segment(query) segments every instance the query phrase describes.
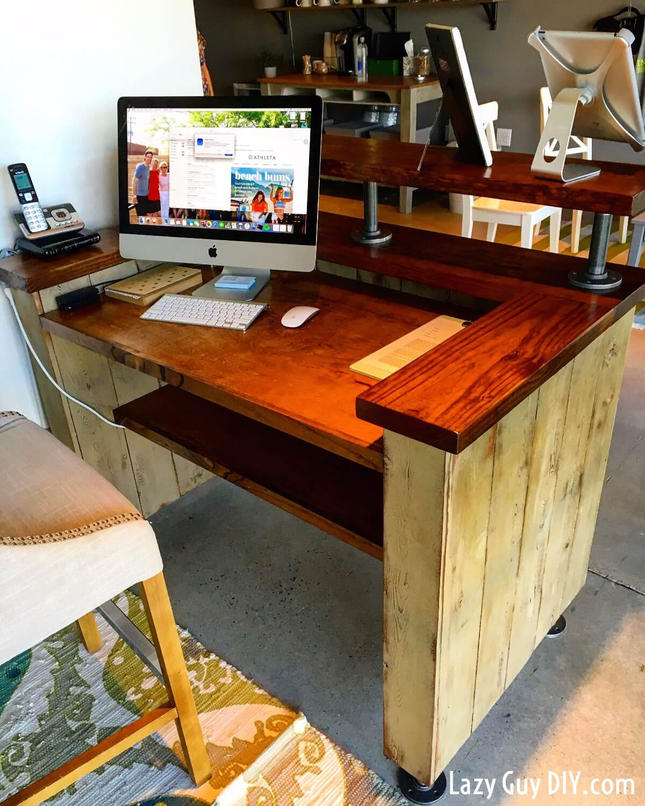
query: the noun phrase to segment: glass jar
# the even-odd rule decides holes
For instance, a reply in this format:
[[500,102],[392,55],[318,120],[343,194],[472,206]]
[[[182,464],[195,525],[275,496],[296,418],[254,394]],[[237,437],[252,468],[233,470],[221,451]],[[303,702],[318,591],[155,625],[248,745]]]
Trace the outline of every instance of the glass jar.
[[415,56],[415,65],[416,75],[419,77],[426,77],[430,75],[430,70],[431,56],[429,48],[425,48]]

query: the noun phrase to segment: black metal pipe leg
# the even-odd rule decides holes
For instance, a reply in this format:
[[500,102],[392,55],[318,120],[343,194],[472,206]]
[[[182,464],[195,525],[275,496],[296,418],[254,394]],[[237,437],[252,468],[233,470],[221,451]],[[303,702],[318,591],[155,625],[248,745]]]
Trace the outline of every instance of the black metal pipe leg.
[[352,235],[353,240],[361,244],[376,246],[384,245],[390,242],[392,238],[392,232],[379,228],[378,217],[378,198],[377,194],[378,190],[376,182],[364,182],[363,186],[364,206],[364,222],[363,229],[355,232]]
[[561,635],[565,631],[566,627],[566,620],[564,616],[565,615],[561,615],[549,631],[548,630],[547,636],[551,637],[555,637]]
[[440,799],[443,795],[447,787],[447,781],[444,772],[437,778],[433,784],[429,786],[424,784],[403,769],[399,767],[398,776],[398,781],[401,793],[412,803],[417,804],[425,804],[432,803]]
[[590,291],[600,292],[613,290],[622,284],[622,276],[614,270],[607,269],[607,256],[613,216],[607,213],[595,213],[588,263],[585,271],[574,271],[569,273],[569,280],[572,285]]

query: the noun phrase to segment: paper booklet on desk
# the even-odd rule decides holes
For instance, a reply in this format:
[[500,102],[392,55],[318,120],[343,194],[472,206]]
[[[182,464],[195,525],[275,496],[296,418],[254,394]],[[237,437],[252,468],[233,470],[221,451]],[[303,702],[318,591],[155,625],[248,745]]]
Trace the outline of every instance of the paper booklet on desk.
[[164,265],[153,268],[112,284],[105,289],[105,294],[110,297],[144,307],[151,304],[167,293],[177,293],[202,284],[202,270],[172,265]]
[[380,380],[384,379],[462,329],[467,321],[448,316],[442,315],[408,333],[351,365],[350,369],[358,373]]

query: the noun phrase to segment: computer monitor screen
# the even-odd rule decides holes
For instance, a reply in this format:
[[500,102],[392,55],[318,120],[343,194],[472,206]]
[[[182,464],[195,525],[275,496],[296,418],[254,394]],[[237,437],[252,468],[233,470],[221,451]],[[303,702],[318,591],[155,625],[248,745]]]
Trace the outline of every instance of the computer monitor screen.
[[317,97],[284,97],[268,98],[121,98],[118,104],[120,245],[123,256],[230,266],[310,270],[314,268],[318,210],[321,130],[321,102]]

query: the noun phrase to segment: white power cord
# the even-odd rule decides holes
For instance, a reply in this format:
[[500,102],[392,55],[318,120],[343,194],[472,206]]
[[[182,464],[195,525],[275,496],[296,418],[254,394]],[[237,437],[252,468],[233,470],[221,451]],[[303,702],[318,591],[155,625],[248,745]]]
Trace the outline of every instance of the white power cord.
[[5,286],[3,289],[6,296],[12,309],[21,334],[33,358],[47,378],[62,395],[90,412],[107,424],[118,429],[125,429],[125,427],[108,419],[98,412],[93,408],[74,397],[65,391],[50,374],[43,364],[33,347],[26,333],[17,310],[9,288]]

